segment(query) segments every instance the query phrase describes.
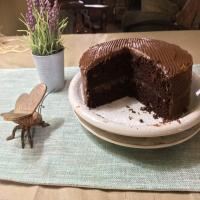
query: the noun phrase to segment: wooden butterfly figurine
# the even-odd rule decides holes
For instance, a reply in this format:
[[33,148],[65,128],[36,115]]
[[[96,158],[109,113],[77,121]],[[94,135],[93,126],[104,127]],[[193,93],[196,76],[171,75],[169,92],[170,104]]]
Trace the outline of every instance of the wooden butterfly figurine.
[[17,100],[15,105],[15,109],[7,113],[2,113],[1,115],[6,121],[10,121],[14,122],[19,125],[14,127],[13,132],[12,130],[12,135],[7,138],[7,140],[10,140],[15,138],[15,134],[18,129],[21,129],[21,138],[22,148],[26,147],[25,146],[25,138],[27,135],[31,148],[33,148],[33,137],[31,131],[31,127],[35,126],[39,126],[44,127],[49,126],[49,124],[44,122],[41,115],[42,102],[44,100],[47,89],[46,85],[42,83],[38,85],[32,90],[30,94],[25,93],[19,96]]

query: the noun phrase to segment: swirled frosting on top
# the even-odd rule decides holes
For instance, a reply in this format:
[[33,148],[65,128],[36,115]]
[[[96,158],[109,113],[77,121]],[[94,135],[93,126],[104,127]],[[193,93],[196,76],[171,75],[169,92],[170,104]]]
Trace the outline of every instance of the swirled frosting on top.
[[187,70],[193,64],[192,57],[189,53],[178,46],[173,44],[168,43],[163,41],[145,38],[130,38],[126,39],[120,39],[102,43],[96,45],[89,48],[83,55],[80,60],[80,68],[86,70],[94,66],[100,62],[104,61],[108,59],[113,55],[122,52],[120,51],[128,50],[131,54],[136,55],[138,58],[141,57],[152,60],[164,73],[166,75],[170,77]]

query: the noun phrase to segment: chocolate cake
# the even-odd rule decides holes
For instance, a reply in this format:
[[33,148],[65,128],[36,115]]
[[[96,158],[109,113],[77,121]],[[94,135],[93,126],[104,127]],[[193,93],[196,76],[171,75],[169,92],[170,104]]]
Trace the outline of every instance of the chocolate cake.
[[190,54],[176,45],[157,40],[144,38],[131,38],[127,39],[121,39],[98,44],[90,48],[85,52],[80,60],[80,66],[85,102],[89,108],[93,108],[113,101],[126,96],[133,96],[142,103],[150,110],[154,111],[159,117],[163,117],[165,119],[176,119],[186,112],[189,104],[189,100],[192,74],[192,66],[193,62]]

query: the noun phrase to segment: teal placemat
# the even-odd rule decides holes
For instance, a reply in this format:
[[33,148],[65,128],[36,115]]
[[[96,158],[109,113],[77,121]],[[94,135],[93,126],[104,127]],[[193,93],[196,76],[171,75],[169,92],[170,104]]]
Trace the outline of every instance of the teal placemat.
[[[17,138],[11,141],[6,141],[6,137],[11,133],[14,124],[0,120],[0,179],[30,184],[37,184],[67,186],[73,186],[94,188],[113,189],[139,190],[174,191],[200,191],[200,133],[189,141],[185,143],[171,148],[159,150],[138,150],[117,146],[98,139],[83,128],[79,124],[74,115],[68,100],[67,92],[70,81],[79,68],[69,68],[65,70],[67,80],[65,89],[62,92],[50,95],[45,101],[44,119],[52,125],[44,129],[37,128],[34,140],[34,149],[30,149],[27,143],[25,149],[21,149],[20,133],[17,134]],[[37,72],[33,69],[17,69],[15,70],[0,70],[0,113],[10,110],[14,105],[16,99],[20,93],[28,91],[38,83]],[[199,67],[195,66],[196,71]]]

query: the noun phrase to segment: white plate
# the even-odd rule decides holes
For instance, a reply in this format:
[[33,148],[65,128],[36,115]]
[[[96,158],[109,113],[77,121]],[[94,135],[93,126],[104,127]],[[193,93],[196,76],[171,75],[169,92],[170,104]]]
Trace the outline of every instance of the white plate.
[[145,138],[138,137],[120,136],[122,135],[113,134],[109,132],[107,132],[92,125],[87,122],[75,113],[75,114],[81,125],[94,135],[108,142],[118,145],[126,147],[144,149],[155,149],[164,148],[180,144],[188,140],[198,133],[200,129],[200,124],[198,124],[190,129],[183,132],[172,135],[166,136],[157,137],[149,138],[145,137]]
[[[191,102],[189,110],[187,114],[178,120],[170,121],[172,122],[163,123],[163,119],[153,119],[153,111],[151,114],[147,112],[139,110],[144,105],[137,101],[136,99],[127,97],[121,99],[105,105],[98,107],[94,109],[89,109],[85,104],[83,99],[82,84],[80,73],[78,73],[73,79],[70,84],[69,89],[69,99],[73,108],[78,115],[82,117],[86,121],[94,126],[106,131],[126,136],[139,137],[155,137],[164,136],[181,132],[190,128],[196,125],[200,120],[200,97],[195,96],[195,92],[200,88],[200,77],[194,73],[192,79]],[[137,113],[132,113],[127,107],[128,106],[133,109]],[[141,118],[145,122],[143,123],[139,122]]]

